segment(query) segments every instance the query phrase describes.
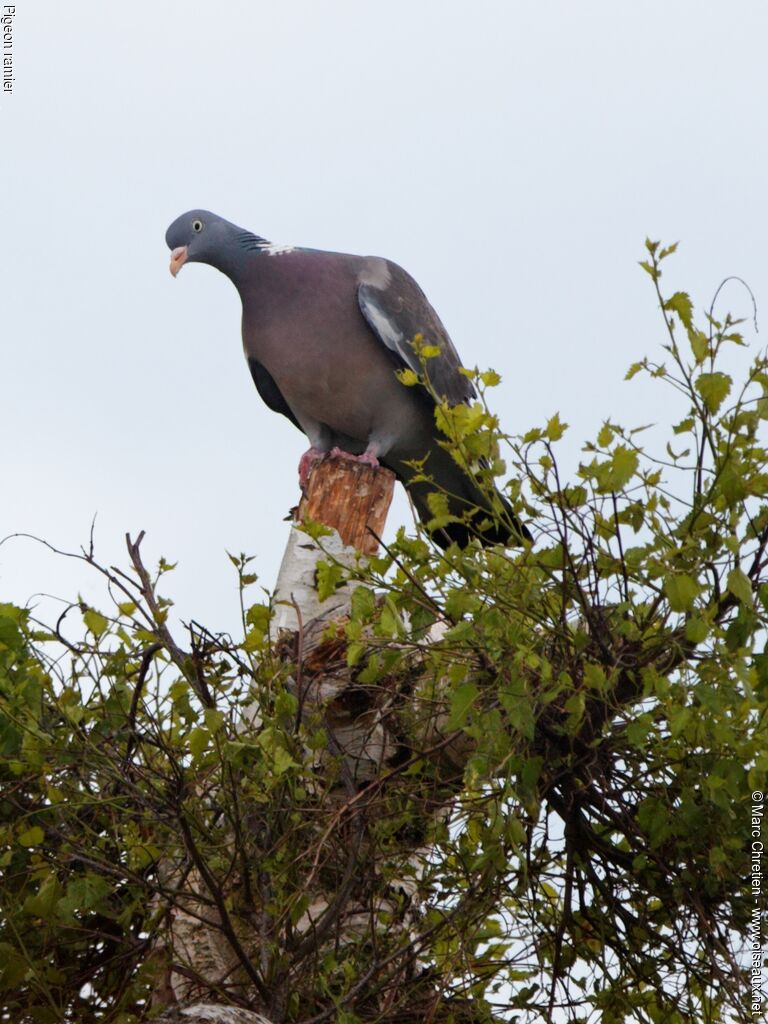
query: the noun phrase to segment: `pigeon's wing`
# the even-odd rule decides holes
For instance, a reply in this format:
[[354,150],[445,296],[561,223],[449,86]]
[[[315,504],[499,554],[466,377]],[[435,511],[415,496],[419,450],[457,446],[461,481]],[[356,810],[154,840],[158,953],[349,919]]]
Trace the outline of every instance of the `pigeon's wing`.
[[363,315],[373,332],[386,347],[399,367],[408,368],[421,375],[424,369],[412,343],[416,335],[422,335],[425,344],[439,347],[440,354],[426,361],[427,376],[434,391],[452,405],[468,402],[476,396],[475,388],[470,380],[460,372],[461,362],[444,326],[416,281],[399,266],[387,260],[371,257],[366,259],[358,278],[358,302]]
[[302,427],[288,405],[273,378],[265,367],[250,355],[247,360],[250,371],[260,397],[271,410],[283,414],[301,431]]

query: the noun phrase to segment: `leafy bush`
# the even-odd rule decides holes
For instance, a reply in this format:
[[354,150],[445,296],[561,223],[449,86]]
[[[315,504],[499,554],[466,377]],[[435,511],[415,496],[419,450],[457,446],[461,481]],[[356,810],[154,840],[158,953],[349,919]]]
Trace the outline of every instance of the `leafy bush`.
[[[243,633],[237,640],[190,626],[182,646],[168,626],[171,603],[157,592],[168,563],[151,579],[132,540],[127,572],[99,566],[90,551],[82,555],[107,581],[111,604],[99,610],[77,603],[85,635],[75,642],[10,605],[0,605],[0,906],[0,986],[3,1021],[141,1021],[175,994],[260,1009],[276,1021],[534,1020],[708,1022],[747,1019],[751,1003],[746,949],[756,904],[748,882],[752,851],[752,794],[766,790],[768,479],[762,435],[768,414],[768,362],[759,354],[738,380],[722,368],[726,349],[744,344],[737,320],[696,319],[688,294],[661,295],[662,264],[675,249],[650,242],[644,267],[654,281],[667,331],[664,362],[643,359],[627,375],[646,374],[684,405],[660,454],[643,450],[640,433],[606,421],[572,479],[564,479],[557,451],[566,427],[557,414],[516,440],[502,435],[483,398],[497,375],[474,373],[483,401],[437,413],[455,454],[491,481],[512,464],[509,498],[538,539],[519,551],[471,546],[438,552],[426,537],[405,534],[355,576],[359,581],[347,619],[277,639],[269,635],[270,603],[243,602]],[[328,594],[350,571],[329,561],[319,577]],[[255,582],[246,557],[234,558],[243,595]],[[201,935],[211,935],[208,961],[187,951]],[[436,495],[433,528],[448,514]]]

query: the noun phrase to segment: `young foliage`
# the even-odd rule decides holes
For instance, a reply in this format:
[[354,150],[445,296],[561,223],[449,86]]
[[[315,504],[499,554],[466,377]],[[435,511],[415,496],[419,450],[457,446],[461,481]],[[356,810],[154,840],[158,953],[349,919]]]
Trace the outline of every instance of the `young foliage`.
[[[189,626],[183,647],[168,627],[170,601],[158,595],[158,581],[143,566],[139,542],[129,542],[130,571],[93,566],[107,581],[110,598],[100,610],[78,603],[83,638],[73,641],[11,605],[0,605],[0,951],[0,1021],[139,1022],[172,998],[201,998],[259,1010],[275,1021],[490,1021],[717,1022],[750,1019],[750,987],[744,951],[756,918],[749,877],[755,793],[765,792],[767,768],[768,479],[764,441],[768,404],[768,363],[759,354],[739,376],[722,368],[725,350],[744,343],[737,320],[697,317],[688,293],[662,294],[662,264],[676,249],[649,242],[644,268],[654,281],[666,333],[664,362],[641,359],[627,375],[646,374],[677,410],[661,451],[645,450],[640,432],[607,420],[568,477],[557,450],[568,426],[556,413],[518,439],[502,435],[484,400],[499,375],[471,373],[481,397],[474,405],[436,410],[452,452],[490,486],[511,467],[506,497],[537,538],[519,549],[436,547],[405,532],[358,577],[348,619],[277,639],[270,631],[271,602],[242,600],[242,636],[234,639]],[[329,561],[318,576],[329,595],[349,572]],[[244,556],[232,556],[243,596],[256,580]],[[189,953],[204,936],[211,969]],[[432,507],[437,530],[444,512],[438,495]],[[427,380],[429,345],[421,348]]]

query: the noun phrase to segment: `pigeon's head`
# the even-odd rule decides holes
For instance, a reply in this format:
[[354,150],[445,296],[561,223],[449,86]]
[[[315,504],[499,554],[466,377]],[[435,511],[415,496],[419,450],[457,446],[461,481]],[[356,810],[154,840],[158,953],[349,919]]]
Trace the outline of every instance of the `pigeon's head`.
[[200,262],[209,264],[225,272],[230,270],[233,259],[242,248],[239,241],[242,236],[249,234],[228,221],[206,210],[196,209],[183,214],[171,224],[166,233],[166,243],[171,250],[170,270],[174,277],[186,262]]

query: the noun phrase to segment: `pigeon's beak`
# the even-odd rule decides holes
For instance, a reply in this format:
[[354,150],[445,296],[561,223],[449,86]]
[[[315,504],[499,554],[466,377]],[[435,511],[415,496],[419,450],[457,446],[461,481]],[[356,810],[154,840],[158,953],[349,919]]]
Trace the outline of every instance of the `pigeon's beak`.
[[188,250],[187,246],[181,246],[174,249],[171,254],[170,265],[170,271],[173,276],[176,277],[181,268],[187,260],[188,254]]

